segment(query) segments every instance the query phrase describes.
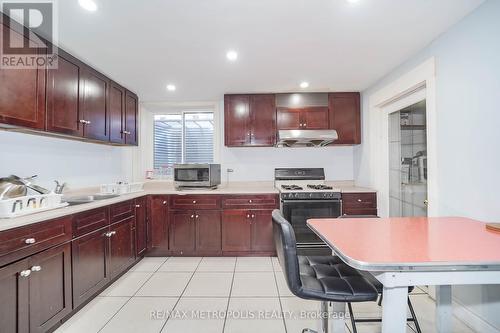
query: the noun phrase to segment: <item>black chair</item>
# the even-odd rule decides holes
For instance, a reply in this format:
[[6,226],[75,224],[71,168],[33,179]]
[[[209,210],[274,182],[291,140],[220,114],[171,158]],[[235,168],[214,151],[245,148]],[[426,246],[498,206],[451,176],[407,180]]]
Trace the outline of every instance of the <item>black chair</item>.
[[[379,307],[382,305],[383,293],[383,286],[371,273],[364,271],[359,271],[377,290],[377,291],[380,296],[378,303]],[[406,320],[414,323],[417,333],[421,333],[421,331],[414,309],[409,296],[407,302],[411,317]],[[372,322],[380,322],[383,320],[380,318],[362,318],[356,319],[353,314],[352,307],[349,303],[348,305],[348,309],[350,313],[351,321],[367,323]],[[343,215],[338,218],[379,218],[379,216],[373,215]],[[410,286],[408,289],[408,293],[410,293],[414,290],[414,286]]]
[[[289,222],[284,218],[279,210],[274,210],[272,214],[274,239],[278,258],[284,274],[286,282],[291,292],[296,296],[303,299],[321,301],[321,328],[323,333],[328,333],[328,302],[348,303],[353,302],[376,301],[378,297],[378,292],[372,284],[355,269],[343,263],[339,258],[333,256],[315,257],[297,256],[295,234]],[[304,329],[303,332],[316,332],[310,329]],[[354,329],[355,331],[355,322],[351,320]]]

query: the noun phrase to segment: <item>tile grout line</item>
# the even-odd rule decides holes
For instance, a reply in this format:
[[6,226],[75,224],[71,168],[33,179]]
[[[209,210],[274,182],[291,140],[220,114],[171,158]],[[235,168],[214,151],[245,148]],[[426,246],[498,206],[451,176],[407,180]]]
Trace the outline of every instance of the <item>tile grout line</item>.
[[284,324],[285,333],[289,332],[288,331],[286,323],[285,316],[282,303],[281,300],[281,296],[279,288],[277,279],[276,274],[277,271],[275,269],[272,257],[270,257],[272,269],[273,271],[273,275],[278,296],[278,300],[280,307],[282,316],[283,326]]
[[[137,293],[151,278],[159,269],[162,266],[171,258],[167,257],[165,261],[161,264],[158,267],[146,280],[136,291],[133,296],[124,296],[130,298],[115,312],[97,332],[98,333],[102,331],[110,322],[132,299]],[[142,272],[145,273],[151,273],[149,272]],[[113,284],[117,282],[116,280]],[[102,297],[106,297],[108,296],[104,296]],[[128,273],[131,271],[127,272]]]
[[[172,311],[176,308],[182,297],[184,293],[188,287],[192,279],[196,272],[204,257],[201,257],[201,258],[192,274],[183,290],[181,294],[178,298],[176,302],[172,308]],[[162,332],[170,318],[172,314],[171,312],[163,324],[159,332],[160,333]]]
[[236,256],[234,265],[232,278],[230,290],[228,297],[226,309],[226,313],[225,313],[223,326],[222,331],[221,333],[224,333],[226,326],[227,319],[227,315],[229,310],[229,306],[231,298],[234,281],[236,270],[237,263],[238,261],[238,256],[237,258]]

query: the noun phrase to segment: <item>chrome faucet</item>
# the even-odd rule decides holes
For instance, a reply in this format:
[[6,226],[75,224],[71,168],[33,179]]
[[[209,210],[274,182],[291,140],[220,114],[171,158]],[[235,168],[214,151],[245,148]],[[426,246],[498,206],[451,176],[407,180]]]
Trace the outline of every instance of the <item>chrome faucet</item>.
[[54,189],[54,193],[58,194],[62,194],[63,191],[67,184],[65,183],[60,184],[59,181],[55,180],[56,186],[55,191]]

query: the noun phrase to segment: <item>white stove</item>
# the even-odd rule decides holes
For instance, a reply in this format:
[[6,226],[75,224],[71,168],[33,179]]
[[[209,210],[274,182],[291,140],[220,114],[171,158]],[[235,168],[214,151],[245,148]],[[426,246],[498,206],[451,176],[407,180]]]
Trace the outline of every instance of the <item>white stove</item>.
[[291,199],[295,198],[300,199],[312,199],[333,198],[340,197],[340,189],[325,184],[324,170],[320,168],[314,169],[275,169],[275,187],[280,191],[282,199]]

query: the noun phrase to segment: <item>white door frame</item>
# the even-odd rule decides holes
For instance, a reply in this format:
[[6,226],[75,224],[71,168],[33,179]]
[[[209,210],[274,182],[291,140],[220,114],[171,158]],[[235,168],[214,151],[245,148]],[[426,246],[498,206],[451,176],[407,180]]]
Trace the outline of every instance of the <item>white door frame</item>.
[[373,171],[373,185],[378,191],[378,212],[380,216],[385,217],[389,216],[389,171],[388,130],[388,117],[389,111],[393,112],[406,103],[426,99],[427,145],[427,154],[428,182],[427,186],[428,196],[428,216],[439,216],[437,176],[437,132],[435,78],[435,59],[431,58],[373,94],[369,98],[369,117],[370,151],[371,156],[370,167]]

